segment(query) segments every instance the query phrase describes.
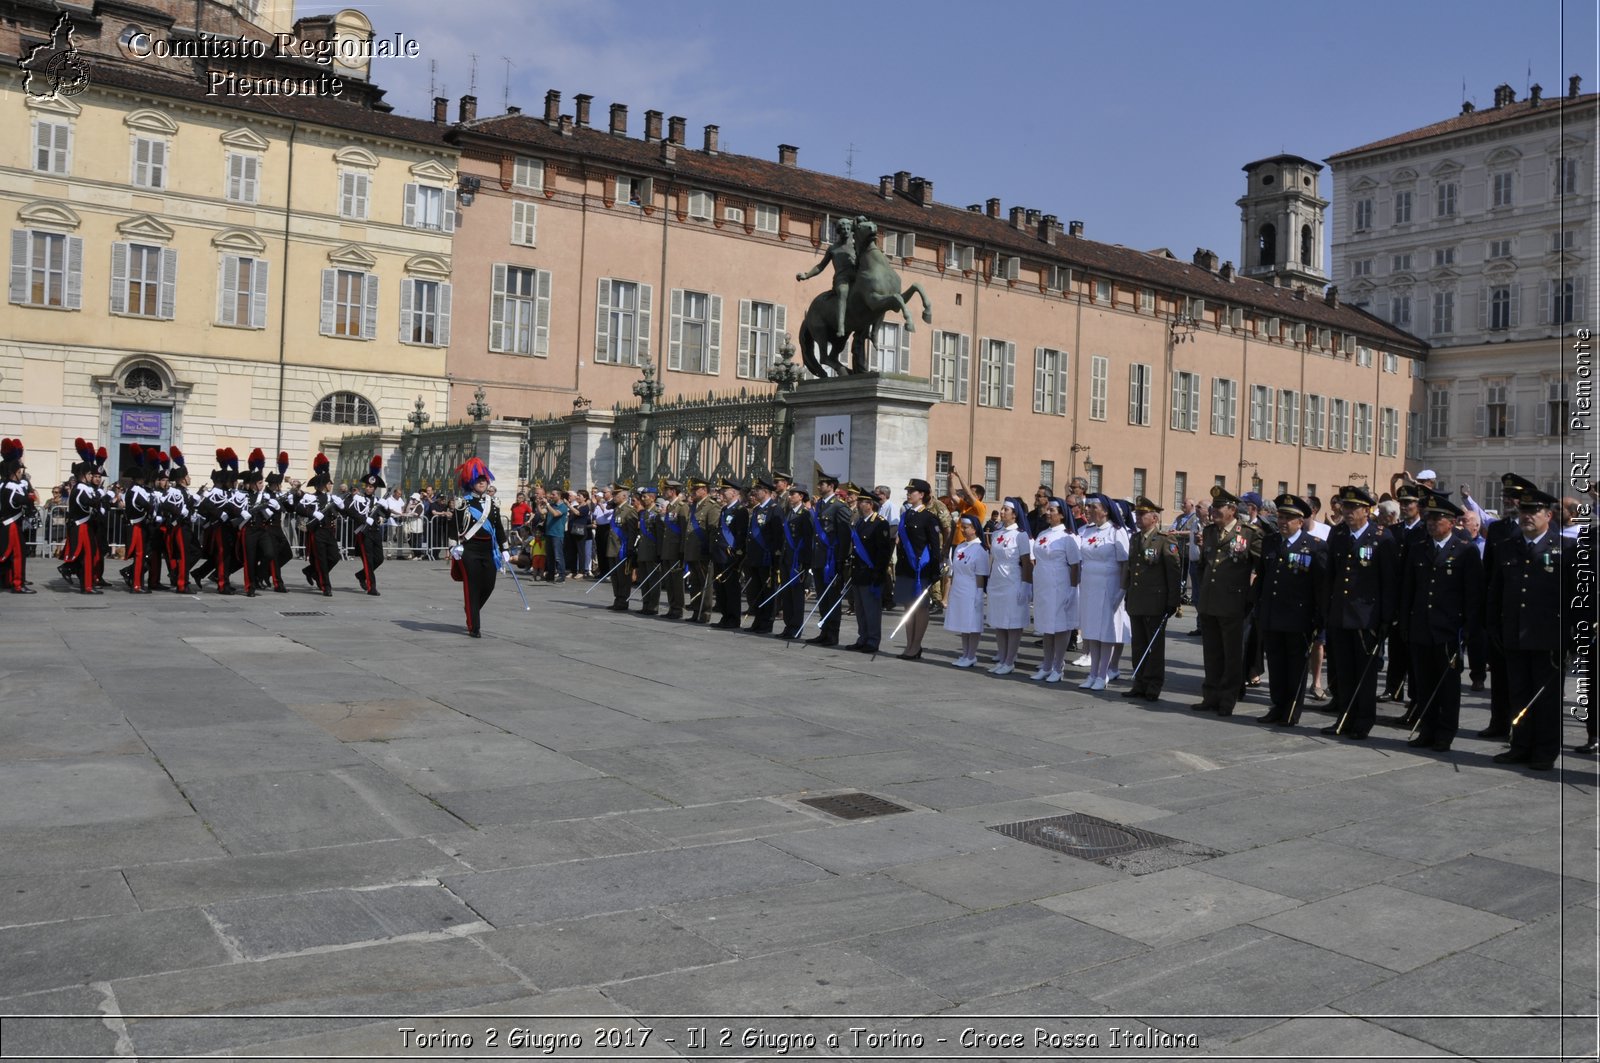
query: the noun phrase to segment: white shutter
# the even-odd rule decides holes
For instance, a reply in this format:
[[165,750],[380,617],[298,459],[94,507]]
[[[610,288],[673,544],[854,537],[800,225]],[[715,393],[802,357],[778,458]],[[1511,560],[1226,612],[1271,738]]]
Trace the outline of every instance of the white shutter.
[[417,223],[417,212],[418,186],[414,183],[407,183],[404,187],[403,216],[403,225],[407,227],[415,227]]
[[375,339],[377,332],[378,312],[379,278],[373,274],[364,274],[363,310],[362,329],[361,335],[363,339]]
[[1481,404],[1474,409],[1474,436],[1481,438],[1487,436],[1487,409]]
[[506,332],[507,328],[506,316],[508,273],[508,268],[506,264],[497,263],[492,266],[491,301],[489,330],[489,349],[494,352],[505,352],[508,348]]
[[1549,401],[1535,403],[1536,421],[1536,436],[1543,437],[1550,434],[1549,417]]
[[252,268],[252,319],[250,323],[252,327],[262,329],[266,328],[267,314],[269,264],[266,260],[255,259]]
[[641,208],[647,208],[653,205],[653,178],[646,178],[641,182],[640,199],[640,204]]
[[1069,408],[1068,402],[1069,356],[1065,351],[1058,352],[1056,376],[1056,407],[1053,413],[1065,416]]
[[235,325],[240,323],[235,320],[236,315],[239,257],[231,255],[222,255],[219,269],[217,323],[225,325]]
[[1173,430],[1180,430],[1184,427],[1182,407],[1183,395],[1183,376],[1174,372],[1171,387],[1171,409],[1169,417],[1169,427]]
[[1227,403],[1227,435],[1232,436],[1237,435],[1237,422],[1238,388],[1237,382],[1231,381],[1228,384],[1226,399]]
[[1033,413],[1045,413],[1046,388],[1048,383],[1047,372],[1044,355],[1044,347],[1035,347],[1035,376],[1033,406]]
[[963,333],[959,339],[959,350],[957,370],[957,401],[965,405],[968,401],[968,390],[970,371],[971,343],[971,337]]
[[244,199],[250,203],[256,203],[259,198],[259,173],[261,161],[257,156],[245,156]]
[[1553,319],[1553,295],[1554,289],[1550,280],[1541,281],[1539,303],[1539,325],[1549,325]]
[[1521,285],[1512,285],[1511,290],[1510,315],[1509,324],[1511,328],[1518,328],[1520,320]]
[[338,271],[334,269],[323,269],[321,285],[320,334],[329,337],[335,333],[335,307]]
[[611,281],[607,278],[600,278],[598,282],[595,360],[599,362],[609,361],[609,317],[611,294]]
[[1489,328],[1489,316],[1490,300],[1488,291],[1484,290],[1476,294],[1478,314],[1478,328],[1481,332]]
[[650,285],[640,284],[638,288],[638,307],[636,333],[636,364],[642,366],[651,359],[651,322],[653,289]]
[[400,343],[412,343],[414,293],[415,281],[408,279],[404,279],[401,284],[400,317]]
[[[961,249],[961,268],[965,271],[970,271],[974,269],[975,255],[975,247],[968,246]],[[970,346],[970,338],[967,345]]]
[[1005,345],[1005,370],[1003,406],[1008,409],[1013,408],[1016,370],[1016,346],[1014,342],[1007,341]]
[[1508,386],[1505,413],[1505,434],[1507,438],[1515,437],[1517,433],[1517,406],[1514,396]]
[[11,236],[11,261],[9,299],[11,303],[27,305],[29,297],[30,233],[26,230],[13,230]]
[[112,245],[112,270],[110,292],[110,313],[115,314],[125,314],[127,310],[127,277],[129,250],[129,244],[115,241]]
[[442,230],[446,233],[453,233],[456,224],[457,208],[457,192],[453,189],[445,189],[443,195]]
[[911,343],[909,329],[903,326],[898,330],[899,344],[897,366],[897,371],[901,373],[909,373],[910,369]]
[[452,295],[452,285],[447,282],[439,282],[438,310],[435,340],[439,347],[448,347],[450,342]]
[[681,370],[682,366],[681,348],[682,332],[682,318],[684,298],[684,289],[672,289],[670,297],[670,316],[668,368],[672,370]]
[[916,238],[914,233],[904,233],[901,238],[900,254],[902,258],[911,258],[915,256],[916,250]]
[[241,197],[242,177],[242,156],[236,153],[231,152],[226,155],[226,175],[225,179],[226,187],[225,196],[230,200],[238,201]]
[[750,300],[741,299],[739,306],[739,322],[737,375],[741,378],[750,378],[753,374],[751,351],[751,322],[752,304]]
[[549,352],[549,339],[552,291],[552,275],[550,271],[540,270],[536,272],[536,297],[533,351],[535,355],[548,357]]
[[720,295],[712,294],[709,299],[709,319],[707,325],[707,345],[706,370],[712,376],[720,375],[720,362],[722,319],[722,299]]
[[174,249],[162,249],[160,257],[159,302],[159,317],[164,320],[173,320],[175,316],[175,297],[178,262],[178,252]]
[[1139,404],[1138,400],[1139,388],[1139,364],[1135,363],[1129,366],[1128,411],[1128,424],[1139,424]]
[[70,235],[66,241],[66,307],[73,310],[82,309],[82,282],[83,238]]

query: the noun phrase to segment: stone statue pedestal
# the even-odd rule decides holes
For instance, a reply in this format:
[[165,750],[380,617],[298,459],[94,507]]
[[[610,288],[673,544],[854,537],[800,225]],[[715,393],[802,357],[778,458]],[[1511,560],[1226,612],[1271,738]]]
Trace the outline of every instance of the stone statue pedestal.
[[[521,448],[527,432],[527,427],[519,422],[503,420],[491,420],[473,423],[471,427],[476,447],[476,456],[481,458],[498,479],[500,490],[509,491],[514,499],[521,457]],[[447,474],[453,477],[456,470],[450,469]]]
[[616,462],[615,447],[610,434],[617,418],[611,409],[590,409],[576,411],[567,418],[570,428],[569,458],[570,478],[574,490],[593,486],[608,487],[613,480]]
[[784,396],[794,422],[793,453],[795,479],[814,490],[818,471],[852,481],[869,490],[876,485],[888,486],[897,500],[909,478],[929,478],[929,412],[939,397],[927,379],[891,374],[870,373],[825,379],[807,379]]

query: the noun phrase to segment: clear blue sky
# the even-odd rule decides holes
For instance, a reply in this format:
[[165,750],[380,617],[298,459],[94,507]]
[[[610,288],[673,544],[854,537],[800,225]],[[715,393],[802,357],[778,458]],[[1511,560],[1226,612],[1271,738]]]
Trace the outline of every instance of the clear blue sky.
[[[355,0],[382,34],[404,33],[421,40],[422,59],[379,61],[375,75],[401,114],[427,115],[431,59],[440,95],[464,95],[475,52],[480,115],[501,111],[510,57],[509,102],[539,113],[548,87],[562,91],[565,112],[580,91],[594,95],[594,124],[604,125],[612,101],[629,105],[631,135],[640,135],[646,108],[687,117],[693,146],[704,123],[720,125],[723,149],[775,160],[777,143],[796,144],[801,166],[844,175],[849,159],[858,180],[904,169],[933,180],[937,200],[959,206],[992,198],[1085,222],[1089,238],[1143,248],[1167,246],[1185,258],[1199,245],[1237,259],[1243,163],[1284,151],[1315,159],[1458,114],[1463,96],[1488,107],[1496,84],[1509,82],[1523,99],[1530,79],[1551,96],[1565,93],[1569,74],[1582,74],[1585,92],[1600,89],[1594,0],[1359,0],[1337,5],[1247,0],[1202,3],[1155,0],[1121,4],[1078,2],[897,3],[598,0]],[[312,0],[298,14],[338,9],[346,3]]]

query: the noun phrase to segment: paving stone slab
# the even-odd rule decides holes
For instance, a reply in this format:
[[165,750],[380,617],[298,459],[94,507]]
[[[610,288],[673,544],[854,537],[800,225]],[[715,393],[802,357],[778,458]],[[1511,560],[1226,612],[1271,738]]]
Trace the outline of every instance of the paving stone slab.
[[572,753],[575,759],[606,774],[619,777],[670,802],[685,805],[838,788],[835,782],[811,771],[793,767],[724,746],[708,743],[682,743],[664,746],[627,749],[583,750]]
[[1301,901],[1209,874],[1189,865],[1113,883],[1107,883],[1036,901],[1039,906],[1158,948],[1211,934],[1270,913],[1297,907]]
[[1045,802],[1071,811],[1094,816],[1117,823],[1134,824],[1171,815],[1170,810],[1143,804],[1122,798],[1120,789],[1115,791],[1081,791],[1052,795],[1042,795],[1040,799]]
[[1226,1043],[1277,1023],[1273,1016],[1302,1014],[1385,980],[1391,973],[1382,968],[1248,926],[1237,926],[1209,936],[1080,971],[1067,984],[1120,1014],[1150,1015],[1159,1027],[1175,1026],[1199,1035],[1204,1043]]
[[345,887],[364,887],[405,881],[463,869],[461,864],[424,839],[413,838],[268,854],[153,864],[124,870],[128,886],[144,910],[217,903],[245,898]]
[[976,778],[992,784],[1034,795],[1044,795],[1114,788],[1118,785],[1116,781],[1085,773],[1082,768],[1097,758],[1086,758],[1063,766],[1051,766],[997,771],[978,774]]
[[758,840],[683,849],[600,858],[510,870],[444,877],[444,884],[496,927],[560,920],[730,895],[823,878],[828,872]]
[[908,802],[939,811],[947,811],[968,806],[990,804],[1020,799],[1026,796],[1025,792],[969,776],[963,776],[914,782],[903,782],[880,788],[883,795],[900,803]]
[[284,713],[279,719],[167,729],[145,729],[139,733],[164,770],[180,783],[233,776],[243,771],[261,774],[284,771],[312,771],[365,764],[362,756],[293,714]]
[[447,792],[432,795],[436,802],[466,823],[477,826],[590,817],[673,806],[664,799],[617,778],[595,776],[581,780],[543,783],[486,790]]
[[447,832],[462,826],[462,822],[376,767],[361,766],[313,772],[289,772],[198,781],[185,787],[191,802],[218,836],[234,854],[277,852]]
[[121,914],[138,911],[139,907],[121,873],[113,870],[93,870],[71,873],[40,873],[0,876],[0,928]]
[[768,839],[768,844],[839,875],[879,870],[897,864],[919,862],[937,857],[1007,848],[1018,843],[975,824],[964,822],[947,814],[931,813],[900,813],[878,818],[786,834]]
[[[114,691],[113,703],[136,728],[172,728],[283,719],[284,705],[273,696],[279,689],[275,683],[272,694],[255,684],[241,681],[237,674],[223,667],[199,665],[186,658],[180,684],[176,689],[172,668],[147,669],[122,667],[106,680],[107,688]],[[130,655],[120,656],[124,663]]]
[[359,742],[485,732],[497,730],[492,724],[476,720],[430,699],[413,697],[350,703],[334,701],[295,703],[287,706],[296,714],[342,742]]
[[1231,853],[1307,835],[1386,812],[1390,806],[1378,795],[1329,793],[1321,785],[1287,792],[1241,798],[1198,810],[1145,821],[1140,827]]
[[0,772],[0,828],[61,827],[101,823],[118,823],[188,815],[192,812],[162,768],[148,755],[83,758],[70,757],[12,762]]
[[598,985],[725,962],[734,954],[695,934],[673,919],[653,911],[634,911],[497,931],[482,936],[482,942],[527,976],[532,983],[546,990]]
[[1469,907],[1399,889],[1392,885],[1376,884],[1307,904],[1302,907],[1256,920],[1256,926],[1395,971],[1408,971],[1520,927],[1521,923]]
[[420,792],[434,795],[455,791],[470,791],[598,778],[601,772],[528,740],[500,733],[473,733],[361,743],[351,746],[377,765]]
[[0,930],[0,997],[111,980],[118,978],[225,963],[230,957],[204,915],[193,910],[122,915]]
[[1306,1059],[1447,1059],[1434,1044],[1408,1037],[1366,1019],[1330,1014],[1288,1019],[1222,1046],[1208,1045],[1204,1057],[1217,1062],[1287,1058]]
[[447,691],[436,696],[437,700],[455,705],[463,713],[551,749],[570,754],[578,750],[625,748],[699,742],[700,736],[681,730],[677,725],[647,721],[617,710],[561,694],[542,696],[536,707],[504,704],[483,704],[470,699],[452,700],[453,695]]
[[1596,909],[1586,904],[1570,904],[1573,897],[1568,895],[1569,905],[1530,924],[1476,946],[1470,951],[1539,975],[1591,988],[1600,988],[1600,973],[1597,969],[1596,942],[1600,937]]
[[1462,952],[1335,1001],[1336,1008],[1354,1014],[1371,1016],[1372,1022],[1455,1053],[1473,1056],[1544,1056],[1554,1058],[1594,1058],[1593,1019],[1567,1027],[1570,1038],[1561,1057],[1563,1025],[1559,1018],[1562,984],[1471,952]]
[[830,877],[819,881],[734,896],[668,906],[664,914],[694,933],[741,956],[746,956],[840,941],[883,930],[930,923],[964,914],[964,908],[881,875]]
[[352,890],[329,890],[236,900],[209,905],[204,909],[224,937],[244,959],[255,960],[330,946],[349,945],[414,935],[456,933],[485,928],[480,919],[448,891],[437,885],[401,885]]
[[1223,856],[1206,862],[1203,870],[1208,874],[1224,877],[1282,895],[1308,901],[1321,899],[1415,871],[1420,866],[1413,862],[1323,840],[1326,835],[1313,838],[1297,838]]
[[1145,946],[1133,940],[1045,910],[1034,905],[1025,904],[959,917],[940,923],[877,934],[851,943],[851,947],[888,967],[919,980],[950,1000],[957,1002],[1010,989],[1019,989],[1099,964],[1148,951]]
[[34,1057],[46,1059],[60,1057],[105,1058],[117,1055],[120,1031],[114,1019],[90,1018],[50,1019],[50,1015],[94,1016],[107,1004],[107,994],[99,989],[85,987],[44,992],[0,1000],[0,1017],[4,1017],[4,1036],[3,1049],[5,1057]]
[[1561,876],[1521,865],[1470,855],[1390,879],[1388,885],[1500,915],[1525,923],[1533,922],[1562,908],[1565,890]]
[[433,836],[430,840],[443,852],[476,871],[487,871],[657,850],[667,847],[659,836],[632,825],[620,817],[606,817],[601,819],[496,825]]
[[[473,1005],[522,998],[530,991],[516,973],[466,939],[395,943],[117,981],[111,986],[125,1015],[189,1015],[183,1019],[126,1019],[134,1050],[145,1057],[219,1051],[246,1045],[370,1024],[369,1015],[430,1015]],[[221,1019],[211,1015],[260,1015],[254,1019]],[[303,1014],[344,1018],[299,1018]]]
[[191,814],[186,817],[58,827],[22,827],[0,828],[0,873],[10,876],[115,867],[164,861],[199,860],[220,856],[226,852],[198,816]]
[[1015,845],[1004,848],[899,865],[886,869],[885,875],[974,910],[988,910],[1052,895],[1063,894],[1103,883],[1125,881],[1127,876],[1102,865],[1031,845]]
[[761,756],[786,761],[880,752],[903,748],[905,741],[832,727],[793,716],[776,715],[772,716],[727,716],[715,719],[689,721],[673,725],[675,729],[705,741],[721,743]]
[[627,822],[676,845],[694,845],[761,837],[817,827],[827,817],[821,813],[812,814],[774,800],[761,799],[726,802],[628,813],[624,818]]
[[1448,861],[1497,843],[1503,835],[1483,822],[1439,815],[1419,816],[1410,811],[1374,817],[1317,834],[1319,840],[1357,847],[1389,856],[1431,865]]
[[885,1014],[922,1014],[953,1003],[914,979],[851,950],[832,946],[818,947],[741,959],[716,966],[637,979],[607,988],[607,996],[637,1014],[744,1015]]

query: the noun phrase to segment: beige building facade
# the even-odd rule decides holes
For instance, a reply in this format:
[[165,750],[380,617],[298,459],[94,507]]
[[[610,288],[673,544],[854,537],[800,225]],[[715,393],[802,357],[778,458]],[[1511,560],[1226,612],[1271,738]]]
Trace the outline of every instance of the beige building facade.
[[[178,37],[183,26],[156,20],[148,7],[123,22],[106,10],[74,34],[89,83],[73,94],[42,92],[20,65],[0,70],[0,107],[6,127],[26,133],[0,141],[0,205],[10,249],[7,299],[0,306],[0,421],[25,442],[36,481],[63,477],[76,435],[106,444],[117,473],[131,443],[183,447],[194,465],[208,469],[214,447],[288,449],[297,470],[306,470],[321,438],[376,424],[398,428],[419,396],[430,414],[443,417],[445,352],[449,344],[456,153],[432,123],[392,116],[357,99],[211,94],[206,79],[104,50],[133,31]],[[25,61],[45,24],[0,43]]]

